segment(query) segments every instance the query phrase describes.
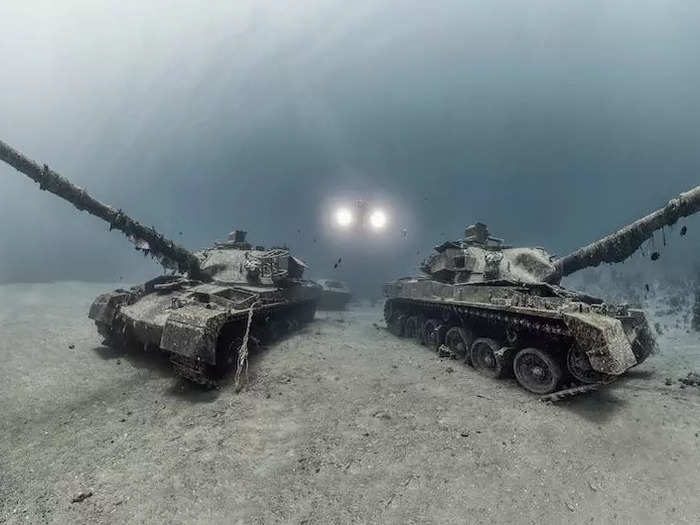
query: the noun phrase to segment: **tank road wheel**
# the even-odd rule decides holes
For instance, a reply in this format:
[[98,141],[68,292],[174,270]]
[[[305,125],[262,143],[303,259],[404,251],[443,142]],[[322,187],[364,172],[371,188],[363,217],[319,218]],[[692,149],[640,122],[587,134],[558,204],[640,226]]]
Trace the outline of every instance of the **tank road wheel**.
[[487,377],[494,378],[499,378],[503,376],[504,372],[502,362],[497,358],[496,353],[501,348],[495,340],[488,338],[479,338],[474,341],[470,350],[472,364],[479,373]]
[[515,357],[513,367],[516,378],[520,384],[528,391],[541,395],[548,394],[555,391],[562,377],[562,370],[560,365],[552,356],[545,352],[536,348],[526,348],[519,351]]
[[404,324],[404,336],[409,338],[413,338],[420,342],[421,336],[421,326],[419,317],[416,315],[412,315],[407,317]]
[[444,343],[450,350],[455,358],[460,359],[465,359],[466,362],[471,365],[471,356],[469,351],[471,344],[474,340],[472,332],[469,330],[458,326],[454,326],[447,331],[445,335]]
[[574,344],[567,353],[567,369],[575,379],[588,384],[605,382],[608,376],[595,370],[592,368],[588,357],[585,352],[581,350],[578,346]]
[[422,343],[429,347],[432,351],[437,351],[442,341],[440,336],[444,336],[444,331],[440,335],[440,321],[431,318],[424,321],[422,325],[420,338]]

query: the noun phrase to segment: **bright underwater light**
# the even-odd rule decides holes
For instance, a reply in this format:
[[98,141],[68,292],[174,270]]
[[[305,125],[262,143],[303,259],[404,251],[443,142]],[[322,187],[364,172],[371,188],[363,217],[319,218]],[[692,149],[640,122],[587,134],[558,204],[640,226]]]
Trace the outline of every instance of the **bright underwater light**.
[[346,227],[350,226],[353,222],[354,218],[352,212],[347,208],[340,208],[336,211],[335,218],[337,224],[342,227]]
[[382,229],[385,227],[387,220],[386,214],[381,210],[374,210],[369,217],[369,222],[372,228],[376,230]]

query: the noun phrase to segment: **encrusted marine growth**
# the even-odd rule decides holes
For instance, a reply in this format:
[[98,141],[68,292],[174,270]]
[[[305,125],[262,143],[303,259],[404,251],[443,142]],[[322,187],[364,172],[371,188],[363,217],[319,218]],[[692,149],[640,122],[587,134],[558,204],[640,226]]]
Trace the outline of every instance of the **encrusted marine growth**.
[[426,277],[402,278],[385,284],[385,317],[389,330],[399,336],[414,338],[443,354],[463,359],[481,373],[490,377],[501,377],[512,374],[525,389],[553,400],[597,388],[644,361],[655,349],[655,342],[643,312],[625,305],[610,305],[588,295],[564,289],[558,285],[562,277],[589,266],[596,266],[601,262],[619,262],[630,256],[654,231],[700,210],[700,186],[675,198],[665,207],[602,239],[557,260],[542,248],[509,246],[489,234],[486,225],[479,223],[469,226],[462,239],[442,243],[420,266]]
[[0,158],[39,184],[41,189],[49,191],[109,223],[111,229],[121,230],[138,249],[157,258],[173,274],[160,276],[128,290],[121,289],[98,296],[90,308],[89,315],[109,345],[132,348],[159,349],[169,354],[171,362],[179,373],[192,381],[209,384],[214,382],[232,368],[240,369],[246,365],[248,347],[267,343],[313,319],[320,292],[319,286],[302,278],[306,265],[286,249],[267,249],[246,243],[246,231],[232,231],[227,241],[217,243],[211,248],[193,253],[164,237],[153,228],[145,227],[122,212],[100,202],[45,165],[40,166],[0,140]]

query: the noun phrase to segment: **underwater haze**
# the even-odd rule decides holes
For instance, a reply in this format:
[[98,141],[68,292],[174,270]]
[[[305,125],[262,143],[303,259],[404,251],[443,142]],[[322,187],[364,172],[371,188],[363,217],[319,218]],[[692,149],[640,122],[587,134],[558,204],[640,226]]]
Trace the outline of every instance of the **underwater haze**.
[[[514,244],[539,245],[562,255],[659,207],[700,181],[700,31],[700,4],[686,1],[462,1],[256,2],[5,1],[0,4],[0,51],[1,57],[0,138],[108,203],[192,249],[206,247],[235,228],[246,229],[253,244],[286,244],[311,266],[310,276],[344,278],[363,296],[379,295],[382,281],[412,273],[435,244],[460,236],[467,223],[487,222],[492,233]],[[0,167],[0,282],[62,280],[139,282],[161,271],[156,262],[138,256],[122,235],[38,187],[3,163]],[[669,231],[659,262],[638,255],[631,264],[660,277],[688,273],[697,261],[700,220],[687,219],[688,236]],[[388,211],[387,229],[377,234],[340,232],[328,225],[332,204],[361,199]]]

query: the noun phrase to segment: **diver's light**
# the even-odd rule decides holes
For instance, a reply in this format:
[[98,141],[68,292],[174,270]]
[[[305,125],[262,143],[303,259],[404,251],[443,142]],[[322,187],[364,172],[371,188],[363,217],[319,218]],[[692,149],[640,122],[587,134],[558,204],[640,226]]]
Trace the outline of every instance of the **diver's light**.
[[342,227],[347,227],[351,225],[354,219],[351,211],[347,208],[339,208],[336,212],[335,218],[338,225]]
[[387,218],[384,212],[380,210],[375,210],[370,214],[369,219],[369,223],[373,229],[378,230],[384,228],[387,222]]

